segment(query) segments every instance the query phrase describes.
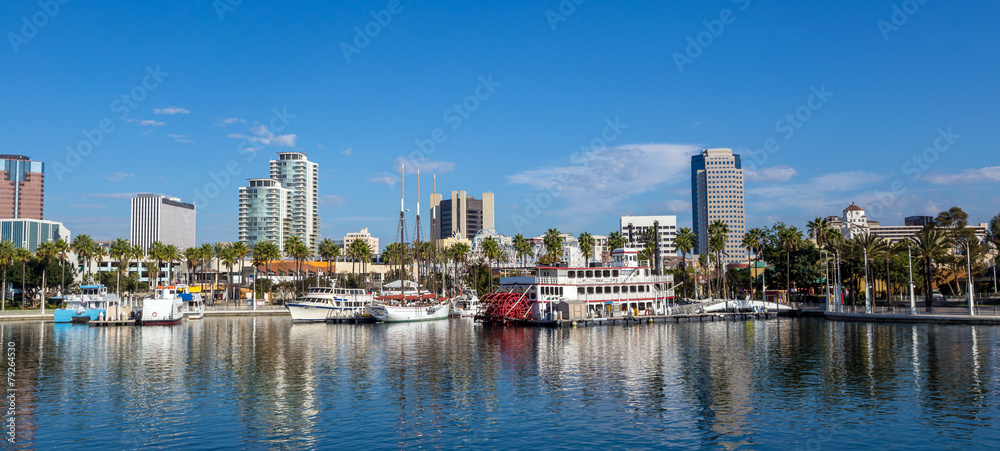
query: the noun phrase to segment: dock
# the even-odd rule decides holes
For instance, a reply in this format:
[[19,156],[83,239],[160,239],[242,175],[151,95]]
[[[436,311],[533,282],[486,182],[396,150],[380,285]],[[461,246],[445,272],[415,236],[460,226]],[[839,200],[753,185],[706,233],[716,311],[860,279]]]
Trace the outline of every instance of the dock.
[[94,321],[93,320],[87,323],[91,327],[105,327],[128,326],[134,326],[136,321],[132,320],[116,320]]
[[548,327],[581,327],[648,324],[661,323],[676,323],[735,321],[764,320],[777,318],[779,316],[774,312],[745,312],[721,313],[683,314],[667,315],[628,316],[547,320],[523,320],[512,318],[507,318],[503,321],[485,321],[488,323]]

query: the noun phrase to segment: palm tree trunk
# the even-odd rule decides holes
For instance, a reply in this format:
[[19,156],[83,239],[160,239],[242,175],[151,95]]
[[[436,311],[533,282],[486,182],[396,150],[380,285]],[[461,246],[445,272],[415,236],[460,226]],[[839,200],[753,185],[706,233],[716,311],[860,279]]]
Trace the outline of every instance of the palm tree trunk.
[[930,259],[924,259],[924,280],[925,312],[929,313],[933,313],[933,299],[931,275],[931,264]]

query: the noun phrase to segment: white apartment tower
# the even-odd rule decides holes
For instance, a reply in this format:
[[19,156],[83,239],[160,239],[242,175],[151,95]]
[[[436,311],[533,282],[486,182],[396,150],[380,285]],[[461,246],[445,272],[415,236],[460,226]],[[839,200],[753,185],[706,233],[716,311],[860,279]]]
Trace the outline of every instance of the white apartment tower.
[[620,232],[625,240],[628,247],[636,248],[640,248],[644,246],[642,239],[643,233],[648,229],[656,227],[661,247],[662,256],[671,256],[676,255],[675,241],[677,232],[677,223],[676,216],[672,215],[665,215],[661,216],[622,216],[620,219]]
[[744,181],[740,155],[734,154],[731,149],[704,149],[700,154],[692,156],[692,202],[694,230],[696,238],[695,254],[709,253],[709,238],[708,229],[710,224],[716,221],[721,221],[727,225],[729,230],[723,257],[727,263],[738,263],[747,261],[747,250],[741,246],[742,238],[745,232]]
[[166,245],[173,245],[182,250],[196,245],[195,237],[196,211],[194,204],[180,202],[180,199],[156,194],[137,194],[131,201],[131,214],[130,243],[148,249],[153,242],[158,241]]
[[288,190],[288,212],[290,219],[288,235],[300,237],[305,245],[315,250],[318,243],[320,224],[318,209],[318,164],[308,160],[306,154],[299,152],[283,152],[278,154],[278,159],[270,161],[270,178],[279,181],[283,187]]
[[252,246],[259,242],[270,242],[277,245],[283,251],[284,242],[289,233],[291,225],[291,217],[289,209],[290,191],[282,186],[278,180],[270,179],[250,179],[247,187],[240,187],[239,194],[239,241]]

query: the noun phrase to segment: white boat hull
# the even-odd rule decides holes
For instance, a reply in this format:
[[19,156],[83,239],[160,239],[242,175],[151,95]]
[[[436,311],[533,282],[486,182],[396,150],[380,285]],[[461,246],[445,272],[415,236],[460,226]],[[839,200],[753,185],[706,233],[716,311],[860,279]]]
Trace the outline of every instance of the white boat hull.
[[371,314],[379,321],[390,323],[393,322],[407,322],[426,321],[447,319],[451,310],[450,303],[443,303],[430,306],[400,306],[376,305],[371,308]]
[[146,299],[143,303],[141,311],[141,324],[146,325],[170,325],[180,323],[183,317],[183,302],[178,298],[176,299]]
[[350,318],[363,312],[363,308],[346,308],[334,307],[329,305],[316,303],[295,303],[293,304],[285,304],[293,320],[299,322],[320,322],[336,318]]

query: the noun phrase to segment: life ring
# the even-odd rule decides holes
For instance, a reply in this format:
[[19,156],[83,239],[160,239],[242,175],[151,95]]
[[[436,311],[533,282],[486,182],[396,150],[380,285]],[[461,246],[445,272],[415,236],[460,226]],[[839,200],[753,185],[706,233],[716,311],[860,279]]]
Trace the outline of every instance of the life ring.
[[152,314],[152,317],[154,317],[154,319],[157,315],[156,311],[155,313],[154,311]]

